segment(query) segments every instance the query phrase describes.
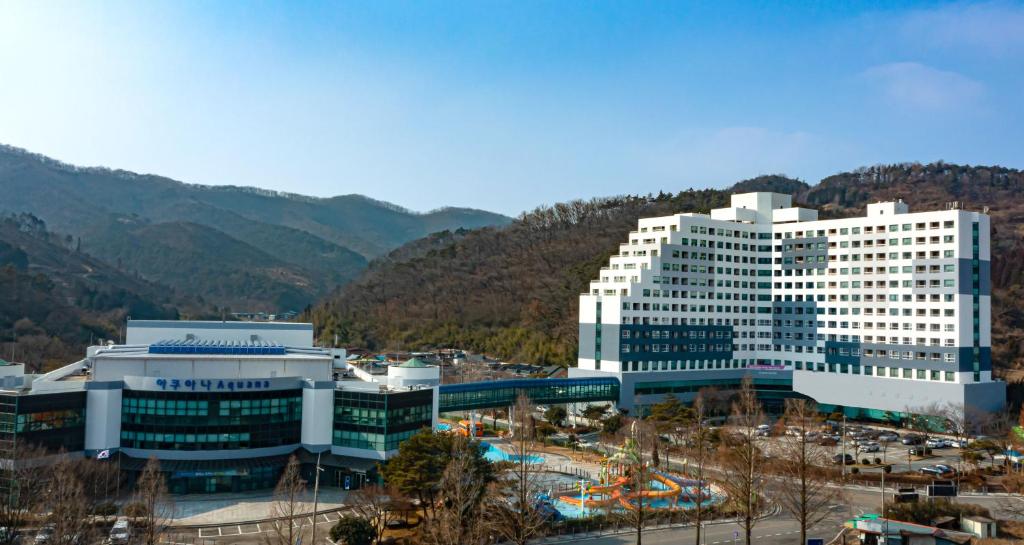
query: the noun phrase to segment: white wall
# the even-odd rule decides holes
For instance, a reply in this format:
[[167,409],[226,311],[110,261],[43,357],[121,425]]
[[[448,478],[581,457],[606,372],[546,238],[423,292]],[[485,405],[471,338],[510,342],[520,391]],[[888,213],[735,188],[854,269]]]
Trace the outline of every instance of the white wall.
[[85,446],[86,451],[96,451],[120,448],[120,435],[122,396],[122,389],[88,389],[87,394],[86,429]]
[[127,329],[126,344],[151,344],[163,340],[184,340],[189,333],[199,340],[215,340],[249,342],[254,335],[261,341],[274,342],[287,346],[300,347],[313,347],[313,324],[282,322],[228,322],[204,321],[142,320],[129,320]]
[[305,387],[303,391],[303,401],[301,439],[302,444],[310,451],[317,452],[325,448],[329,449],[332,442],[334,399],[334,389]]

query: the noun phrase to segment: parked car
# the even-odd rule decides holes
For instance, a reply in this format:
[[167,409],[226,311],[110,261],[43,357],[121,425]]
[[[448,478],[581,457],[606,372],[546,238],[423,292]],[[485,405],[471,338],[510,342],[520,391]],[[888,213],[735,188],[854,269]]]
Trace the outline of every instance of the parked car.
[[935,464],[937,465],[923,467],[919,469],[919,472],[923,474],[928,474],[938,476],[943,476],[957,473],[955,469],[949,466],[942,464]]
[[835,454],[832,459],[834,465],[852,465],[856,463],[854,457],[850,454]]
[[932,449],[926,446],[916,446],[908,449],[908,453],[912,456],[924,456],[928,455],[932,453]]
[[824,435],[818,439],[817,443],[821,446],[836,446],[839,442],[831,436],[827,435]]
[[115,522],[110,531],[108,542],[112,545],[126,545],[131,539],[130,525],[127,518],[118,518]]
[[770,430],[768,429],[764,429],[758,428],[760,429],[755,430],[755,436],[760,437],[769,437],[770,435]]
[[873,452],[877,452],[881,450],[879,443],[873,443],[869,442],[858,446],[858,452],[868,453]]
[[926,442],[926,446],[937,449],[946,448],[950,447],[949,441],[944,439],[938,438],[929,438]]
[[902,444],[907,445],[918,445],[923,443],[924,439],[921,435],[909,434],[904,436],[902,440]]
[[950,448],[966,448],[969,442],[965,439],[956,440],[958,439],[954,439],[948,441]]
[[899,434],[895,432],[884,432],[878,435],[877,440],[881,442],[894,442],[899,440]]
[[51,524],[46,524],[39,529],[35,536],[34,541],[36,545],[43,545],[51,542],[55,531],[55,525]]

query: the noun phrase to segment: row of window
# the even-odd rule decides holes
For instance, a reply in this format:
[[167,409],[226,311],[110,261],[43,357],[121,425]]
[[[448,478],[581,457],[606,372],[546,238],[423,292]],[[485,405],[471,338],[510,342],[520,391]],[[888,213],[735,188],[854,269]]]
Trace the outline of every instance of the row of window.
[[[809,237],[820,237],[837,235],[854,235],[875,233],[920,230],[928,229],[932,230],[941,228],[945,229],[954,228],[956,223],[952,220],[918,222],[872,226],[837,227],[833,228],[801,231],[793,231],[770,233],[754,233],[745,231],[703,226],[704,225],[689,225],[689,231],[693,234],[705,234],[715,236],[749,239],[750,238],[766,239],[774,237],[776,239],[787,239]],[[664,226],[656,226],[650,230],[656,232],[665,230]],[[643,233],[648,232],[648,227],[640,227],[639,232]],[[671,231],[677,231],[676,225],[668,225]]]
[[365,408],[346,406],[336,406],[334,420],[335,424],[349,424],[363,426],[370,426],[384,428],[416,423],[430,422],[432,418],[432,406],[428,405],[389,409],[387,410],[380,408]]
[[[0,414],[0,433],[8,433],[12,431],[19,433],[34,432],[79,427],[85,426],[85,409],[68,409],[18,414]],[[12,430],[12,422],[14,425]]]
[[335,429],[333,433],[332,444],[341,447],[382,451],[397,450],[402,442],[416,434],[420,430],[410,430],[388,434]]
[[[863,375],[877,377],[952,382],[956,381],[956,373],[952,371],[917,369],[863,365]],[[796,361],[793,368],[798,371],[825,372],[861,375],[861,365],[846,364],[801,362]]]
[[[952,371],[900,368],[868,365],[810,362],[773,360],[777,366],[791,368],[798,371],[823,372],[860,375],[863,371],[863,375],[889,378],[901,378],[936,381],[955,382],[956,374]],[[620,371],[627,372],[733,369],[745,368],[753,364],[757,360],[741,359],[687,361],[669,360],[647,361],[628,361],[620,362]]]
[[269,447],[301,443],[301,423],[297,422],[287,425],[251,426],[243,430],[222,431],[217,433],[203,433],[209,431],[201,428],[187,429],[121,429],[121,447],[126,448],[161,450],[228,450]]

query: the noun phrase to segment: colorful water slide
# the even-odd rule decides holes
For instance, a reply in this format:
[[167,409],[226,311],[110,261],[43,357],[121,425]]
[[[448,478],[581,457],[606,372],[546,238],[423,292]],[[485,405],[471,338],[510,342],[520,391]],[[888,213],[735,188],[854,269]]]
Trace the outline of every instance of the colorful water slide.
[[646,498],[672,498],[677,497],[682,491],[681,486],[674,480],[659,472],[652,472],[652,478],[660,482],[669,488],[665,490],[647,490],[637,493],[631,493],[627,495],[620,495],[619,500],[624,507],[635,510],[636,506],[631,501],[639,497]]
[[603,506],[618,500],[622,494],[622,488],[629,480],[625,477],[619,477],[616,481],[607,485],[603,485],[591,486],[588,490],[588,496],[599,494],[603,497],[597,498],[590,498],[583,500],[577,495],[573,496],[567,495],[558,497],[561,501],[575,505],[589,508]]

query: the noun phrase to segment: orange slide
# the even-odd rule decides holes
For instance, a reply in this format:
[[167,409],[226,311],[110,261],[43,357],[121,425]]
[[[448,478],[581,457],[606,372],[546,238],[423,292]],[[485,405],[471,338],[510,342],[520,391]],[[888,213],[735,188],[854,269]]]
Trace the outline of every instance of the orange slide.
[[559,498],[563,502],[590,508],[605,505],[613,502],[619,499],[622,493],[622,488],[629,480],[625,477],[620,477],[614,482],[607,485],[601,485],[591,486],[588,490],[588,496],[598,494],[603,496],[598,499],[589,498],[582,501],[579,495],[574,496],[566,495]]
[[682,487],[676,482],[657,472],[652,472],[652,478],[668,486],[668,490],[648,490],[637,493],[632,493],[625,497],[621,496],[619,498],[620,503],[625,507],[629,509],[635,510],[636,506],[630,501],[638,497],[649,498],[658,498],[677,497],[682,491]]
[[587,507],[599,507],[617,501],[623,506],[629,509],[636,509],[631,500],[641,497],[646,498],[656,498],[677,497],[682,491],[681,485],[657,472],[652,473],[652,478],[666,485],[668,490],[646,490],[639,493],[622,494],[622,488],[629,480],[625,477],[619,477],[614,483],[607,485],[590,487],[588,495],[599,494],[603,496],[598,499],[591,499],[581,500],[579,496],[561,496],[559,500],[572,504]]

